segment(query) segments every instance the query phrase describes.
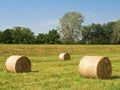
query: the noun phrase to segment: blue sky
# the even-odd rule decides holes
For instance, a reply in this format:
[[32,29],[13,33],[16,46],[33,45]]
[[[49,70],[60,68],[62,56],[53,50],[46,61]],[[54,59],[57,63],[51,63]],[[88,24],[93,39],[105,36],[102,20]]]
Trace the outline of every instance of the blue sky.
[[31,29],[35,34],[41,33],[45,33],[49,31],[51,29],[56,28],[59,24],[59,19],[66,13],[72,11],[78,12],[82,14],[85,17],[83,25],[87,25],[93,23],[105,23],[111,21],[115,21],[119,19],[120,19],[120,0],[0,0],[0,30],[4,30],[8,28],[12,28],[16,26],[27,27]]

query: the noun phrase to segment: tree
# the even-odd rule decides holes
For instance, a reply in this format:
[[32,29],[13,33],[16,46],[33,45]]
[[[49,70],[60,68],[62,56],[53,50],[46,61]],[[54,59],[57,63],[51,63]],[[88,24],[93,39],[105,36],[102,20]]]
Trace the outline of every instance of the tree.
[[16,44],[22,44],[22,36],[21,38],[22,32],[21,31],[22,27],[17,27],[19,26],[13,28],[13,34],[12,35],[13,39],[13,43]]
[[39,33],[36,37],[36,44],[44,44],[45,42],[45,34],[43,33]]
[[4,32],[0,31],[0,43],[3,43],[3,33]]
[[60,36],[57,31],[58,30],[53,29],[51,30],[49,30],[48,36],[49,42],[47,43],[51,44],[55,44],[60,43],[59,40]]
[[80,36],[81,32],[81,25],[83,21],[84,17],[79,13],[75,12],[69,12],[65,14],[60,20],[60,29],[61,39],[63,43],[65,43],[72,44],[77,42],[81,37],[80,38],[81,34]]
[[82,41],[83,39],[85,43],[88,44],[88,43],[91,44],[103,44],[104,43],[103,38],[104,40],[105,33],[101,24],[97,24],[93,23],[92,24],[88,26],[84,26],[83,30],[82,31]]
[[93,24],[95,23],[91,24],[91,35],[92,39],[91,37],[92,44],[104,44],[105,42],[104,41],[105,37],[105,33],[103,28],[101,24]]
[[13,42],[12,33],[12,29],[7,29],[3,31],[2,37],[3,43],[8,44],[12,44]]
[[90,25],[88,26],[83,26],[83,30],[81,30],[82,36],[82,40],[80,41],[84,44],[90,44],[91,42],[91,37],[92,39],[91,32],[91,26]]
[[82,43],[91,44],[110,44],[111,43],[111,39],[113,31],[113,30],[115,23],[116,22],[108,22],[108,23],[101,25],[103,24],[98,24],[92,23],[92,24],[88,26],[84,26],[82,32]]
[[120,21],[119,19],[116,23],[114,28],[113,31],[112,43],[116,44],[120,44]]
[[105,24],[104,23],[103,28],[105,33],[105,37],[104,42],[105,40],[106,44],[111,44],[112,42],[112,38],[113,30],[115,26],[116,22],[109,22]]
[[20,27],[16,26],[18,27],[14,27],[13,30],[13,34],[12,35],[13,39],[13,43],[16,44],[30,44],[34,43],[35,39],[35,35],[34,34],[29,28]]
[[22,35],[21,36],[23,40],[23,42],[21,43],[26,44],[31,44],[35,42],[35,36],[33,32],[28,28],[24,28],[24,26],[22,30]]

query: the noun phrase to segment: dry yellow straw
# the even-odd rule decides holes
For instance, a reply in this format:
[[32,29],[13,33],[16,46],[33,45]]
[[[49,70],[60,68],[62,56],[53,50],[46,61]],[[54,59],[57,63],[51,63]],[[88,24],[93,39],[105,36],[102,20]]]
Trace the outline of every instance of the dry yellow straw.
[[21,73],[22,72],[30,72],[31,70],[31,62],[27,57],[23,56],[11,56],[6,60],[5,65],[5,67],[6,71],[11,72]]
[[70,54],[68,53],[62,53],[59,55],[59,59],[62,60],[70,60]]
[[89,78],[94,78],[107,79],[111,77],[112,71],[111,63],[108,57],[100,56],[87,56],[83,57],[80,61],[79,66],[79,72],[81,76]]

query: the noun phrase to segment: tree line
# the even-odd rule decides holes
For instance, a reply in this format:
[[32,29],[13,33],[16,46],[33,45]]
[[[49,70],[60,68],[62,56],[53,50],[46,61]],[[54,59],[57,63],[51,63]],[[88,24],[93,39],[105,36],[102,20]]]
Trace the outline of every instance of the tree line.
[[3,44],[57,44],[59,43],[59,39],[60,37],[57,31],[58,30],[53,29],[48,31],[50,32],[49,33],[45,33],[44,35],[44,33],[40,33],[37,35],[33,34],[35,33],[33,32],[28,28],[18,26],[16,27],[15,27],[11,29],[7,29],[3,31],[0,31],[0,43]]
[[81,30],[82,34],[82,38],[81,43],[88,44],[115,44],[115,42],[117,45],[118,41],[114,40],[115,36],[114,35],[114,30],[116,23],[117,22],[109,22],[105,24],[98,24],[92,23],[91,25],[85,26],[84,25],[82,32]]
[[68,12],[61,18],[60,19],[60,24],[59,28],[50,30],[49,31],[48,33],[40,33],[37,35],[33,34],[35,33],[31,31],[31,29],[23,27],[18,26],[14,27],[11,29],[7,29],[2,31],[1,29],[0,34],[0,43],[5,44],[120,44],[120,20],[115,21],[111,22],[108,22],[103,24],[99,24],[93,23],[89,25],[83,26],[82,24],[84,20],[84,18],[80,13],[76,12]]
[[82,32],[81,30],[82,34],[82,38],[81,43],[88,44],[120,44],[120,20],[115,21],[102,24],[98,24],[92,23],[91,25],[85,26],[84,25]]

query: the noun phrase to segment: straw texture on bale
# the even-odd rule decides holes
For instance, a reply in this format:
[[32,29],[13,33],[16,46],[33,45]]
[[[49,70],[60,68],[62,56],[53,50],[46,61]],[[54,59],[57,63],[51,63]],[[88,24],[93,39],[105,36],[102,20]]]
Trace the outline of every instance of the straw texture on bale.
[[30,72],[31,70],[31,61],[27,58],[29,57],[21,56],[11,56],[6,60],[5,65],[5,67],[6,71],[11,72],[21,73],[24,72]]
[[87,56],[83,57],[80,61],[79,66],[79,72],[81,76],[89,78],[94,78],[107,79],[111,77],[112,71],[111,63],[108,57],[100,56]]
[[62,60],[70,60],[70,54],[68,53],[62,53],[59,55],[59,59]]

